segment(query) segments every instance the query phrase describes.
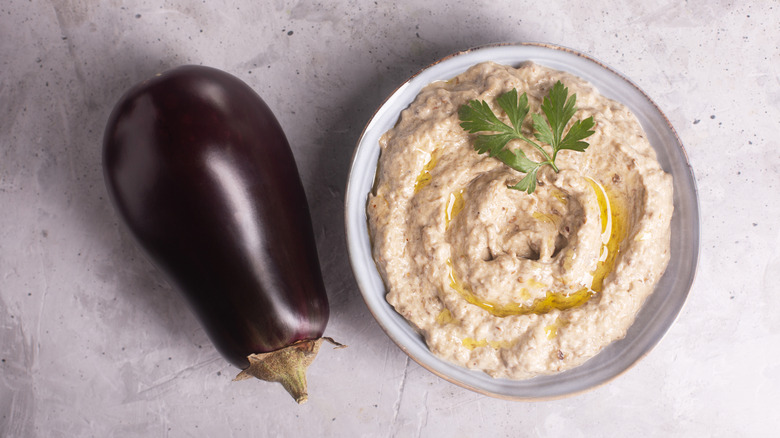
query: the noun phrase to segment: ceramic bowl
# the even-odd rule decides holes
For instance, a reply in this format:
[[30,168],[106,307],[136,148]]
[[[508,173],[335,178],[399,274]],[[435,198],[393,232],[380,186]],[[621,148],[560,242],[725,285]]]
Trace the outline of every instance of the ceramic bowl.
[[[579,52],[558,46],[534,43],[485,45],[450,55],[423,69],[401,85],[382,103],[363,131],[354,154],[346,192],[345,209],[346,234],[350,260],[358,286],[371,313],[386,333],[403,351],[424,368],[451,382],[486,395],[517,400],[533,400],[558,398],[582,392],[602,385],[623,373],[645,356],[660,341],[682,308],[694,279],[699,249],[699,218],[697,193],[694,177],[684,149],[670,122],[648,96],[630,80],[605,64]],[[431,353],[420,335],[385,299],[386,290],[372,257],[367,222],[366,208],[367,198],[373,184],[380,151],[378,138],[396,124],[401,111],[411,103],[423,87],[434,81],[448,80],[484,60],[515,66],[528,61],[571,73],[589,81],[604,95],[628,106],[641,122],[664,170],[672,175],[674,180],[674,212],[671,225],[671,261],[655,291],[647,300],[625,338],[611,344],[583,365],[561,373],[536,377],[528,380],[514,380],[493,378],[482,372],[470,370],[438,358]]]

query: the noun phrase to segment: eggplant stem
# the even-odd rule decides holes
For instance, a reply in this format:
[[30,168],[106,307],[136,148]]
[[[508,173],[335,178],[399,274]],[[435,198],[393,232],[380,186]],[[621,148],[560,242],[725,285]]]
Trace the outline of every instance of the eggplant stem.
[[306,402],[308,398],[306,372],[307,368],[314,360],[323,341],[327,341],[333,344],[338,348],[344,348],[345,346],[328,337],[322,337],[315,340],[303,340],[283,348],[268,353],[252,354],[247,357],[250,363],[249,367],[241,371],[233,380],[238,381],[253,377],[266,381],[280,383],[295,400],[299,404]]

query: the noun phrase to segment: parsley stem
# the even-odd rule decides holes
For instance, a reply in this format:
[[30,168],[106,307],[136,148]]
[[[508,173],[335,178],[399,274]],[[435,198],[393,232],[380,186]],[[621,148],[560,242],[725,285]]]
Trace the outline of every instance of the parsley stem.
[[521,135],[520,138],[536,148],[543,156],[545,159],[547,163],[552,164],[555,169],[557,174],[558,170],[554,165],[553,162],[555,157],[551,158],[550,156],[542,147],[535,142],[531,140],[526,137]]

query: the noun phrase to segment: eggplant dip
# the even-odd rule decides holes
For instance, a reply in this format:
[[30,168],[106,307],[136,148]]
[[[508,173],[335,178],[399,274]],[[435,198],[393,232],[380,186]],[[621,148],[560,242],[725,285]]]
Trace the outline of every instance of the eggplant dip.
[[[592,85],[573,75],[531,63],[516,68],[488,62],[476,65],[451,80],[432,83],[421,91],[412,104],[402,112],[397,125],[380,138],[381,152],[374,189],[368,199],[367,210],[374,258],[387,289],[387,301],[420,332],[432,352],[445,360],[501,378],[522,379],[563,371],[582,364],[612,342],[624,337],[644,302],[662,276],[669,259],[670,222],[673,210],[671,177],[662,170],[637,118],[623,105],[602,96]],[[543,100],[559,80],[576,98],[575,121],[593,117],[587,150],[561,150],[553,166],[539,167],[532,192],[509,188],[526,176],[495,157],[475,150],[476,135],[462,128],[459,110],[473,100],[484,101],[501,121],[511,119],[496,99],[511,90],[526,94],[530,114],[543,114]],[[513,139],[505,149],[520,150],[531,160],[544,161],[543,153],[526,142]],[[534,123],[529,116],[520,130],[533,139]]]

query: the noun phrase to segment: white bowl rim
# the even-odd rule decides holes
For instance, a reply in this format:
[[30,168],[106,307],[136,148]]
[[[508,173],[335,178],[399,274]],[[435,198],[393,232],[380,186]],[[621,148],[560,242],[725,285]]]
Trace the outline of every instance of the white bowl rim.
[[[700,223],[698,190],[695,177],[684,146],[672,124],[652,99],[636,84],[621,73],[589,55],[567,47],[541,42],[505,42],[477,46],[450,54],[420,69],[401,84],[384,99],[366,124],[358,139],[357,144],[352,156],[345,195],[345,230],[350,263],[359,289],[366,305],[374,318],[382,329],[401,350],[422,367],[447,381],[478,393],[502,399],[520,401],[534,401],[558,399],[572,396],[595,389],[608,383],[627,372],[650,352],[664,336],[679,315],[686,301],[696,277],[700,247]],[[547,396],[517,395],[495,392],[470,384],[446,374],[432,365],[429,361],[415,356],[399,338],[390,330],[379,316],[379,309],[374,306],[367,295],[369,286],[365,277],[357,268],[360,245],[355,234],[358,230],[350,212],[355,208],[362,208],[364,221],[368,193],[354,194],[353,176],[357,160],[367,133],[377,116],[391,99],[422,74],[439,65],[460,56],[502,47],[535,48],[563,52],[580,57],[599,66],[606,71],[628,84],[646,100],[662,118],[668,133],[672,134],[682,156],[687,172],[686,176],[691,187],[694,202],[690,212],[694,218],[690,264],[692,265],[689,277],[685,282],[680,301],[662,332],[644,351],[625,367],[597,384]],[[362,204],[358,207],[353,205],[352,199],[362,199]],[[449,365],[471,373],[479,372],[466,369],[454,364]],[[445,362],[436,357],[428,350],[430,356],[439,361]],[[371,248],[367,250],[372,263]],[[385,300],[384,305],[395,311]],[[516,60],[520,62],[532,59]],[[508,382],[517,382],[505,378]]]

